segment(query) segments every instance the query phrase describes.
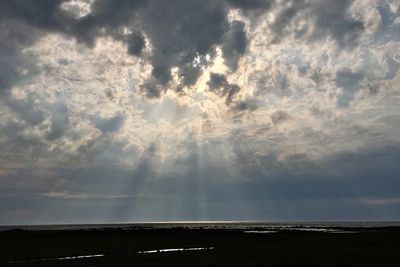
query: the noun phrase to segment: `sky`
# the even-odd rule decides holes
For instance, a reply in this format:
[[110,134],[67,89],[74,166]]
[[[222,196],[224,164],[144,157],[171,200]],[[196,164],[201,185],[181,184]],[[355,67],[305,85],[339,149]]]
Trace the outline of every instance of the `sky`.
[[209,220],[316,221],[355,221],[400,220],[400,2],[395,0],[61,0],[1,0],[0,5],[0,224],[92,223]]

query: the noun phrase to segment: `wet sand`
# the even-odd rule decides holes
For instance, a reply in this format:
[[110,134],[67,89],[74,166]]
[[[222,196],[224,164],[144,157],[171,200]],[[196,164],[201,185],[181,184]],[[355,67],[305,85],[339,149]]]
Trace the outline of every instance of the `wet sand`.
[[290,227],[264,227],[250,226],[245,228],[233,225],[216,227],[174,225],[170,227],[96,227],[85,229],[55,229],[49,230],[44,227],[36,229],[13,229],[0,232],[0,266],[400,266],[400,227],[328,227],[324,226]]

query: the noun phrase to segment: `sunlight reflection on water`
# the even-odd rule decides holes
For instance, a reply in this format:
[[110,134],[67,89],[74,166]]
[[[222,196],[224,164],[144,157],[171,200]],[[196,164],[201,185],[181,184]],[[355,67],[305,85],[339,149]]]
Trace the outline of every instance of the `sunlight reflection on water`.
[[194,247],[192,248],[176,248],[162,249],[154,250],[138,251],[139,255],[140,254],[157,253],[170,252],[189,251],[193,251],[208,250],[212,250],[215,248],[213,247]]

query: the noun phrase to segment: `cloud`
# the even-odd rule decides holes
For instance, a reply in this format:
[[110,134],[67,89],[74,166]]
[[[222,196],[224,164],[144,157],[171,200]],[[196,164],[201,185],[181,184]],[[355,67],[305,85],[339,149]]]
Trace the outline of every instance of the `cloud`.
[[[257,155],[238,149],[242,144],[237,141],[230,144],[236,147],[236,160],[226,164],[218,151],[227,145],[217,143],[202,147],[190,144],[191,152],[187,157],[180,159],[171,167],[157,156],[157,145],[150,146],[143,155],[141,163],[133,170],[114,170],[102,167],[87,169],[54,169],[49,172],[41,172],[41,179],[33,181],[26,175],[29,170],[21,170],[3,178],[0,210],[3,214],[18,210],[23,214],[22,209],[27,208],[35,212],[30,218],[35,223],[46,221],[52,222],[71,221],[67,218],[78,218],[86,222],[102,221],[141,220],[193,219],[210,218],[233,219],[256,218],[261,220],[282,218],[291,220],[332,219],[360,219],[395,218],[393,211],[399,209],[398,203],[399,193],[397,189],[400,181],[395,177],[399,170],[398,157],[399,147],[371,149],[342,153],[323,159],[314,160],[305,155],[295,153],[282,159],[276,154]],[[99,210],[97,216],[92,215],[93,209]],[[241,170],[232,174],[240,177],[232,176],[231,169]],[[76,210],[76,203],[80,204],[79,215]],[[382,166],[388,171],[382,176]],[[193,172],[204,164],[200,172]],[[197,152],[201,150],[206,152],[202,155]],[[55,181],[54,172],[59,178]],[[279,209],[273,208],[279,204]],[[11,222],[11,216],[6,219]],[[63,213],[58,212],[61,208]]]
[[37,30],[29,26],[27,26],[18,21],[13,21],[15,20],[8,21],[3,17],[0,21],[0,34],[2,41],[0,45],[1,52],[0,57],[0,93],[5,89],[9,89],[12,85],[18,82],[22,82],[37,72],[34,57],[27,55],[25,55],[20,51],[25,47],[33,44],[37,37],[34,33],[39,34]]
[[315,20],[316,30],[314,34],[315,37],[327,35],[337,42],[341,49],[342,49],[356,45],[358,40],[364,29],[364,25],[362,21],[350,16],[349,10],[354,1],[348,0],[341,0],[337,1],[329,1],[320,5],[316,4],[314,10],[312,10],[316,16]]
[[[93,39],[104,34],[99,31],[99,27],[104,27],[106,34],[128,43],[128,53],[148,58],[152,65],[152,78],[145,82],[142,88],[148,97],[159,97],[164,89],[160,90],[160,86],[165,88],[172,78],[171,74],[172,68],[177,68],[182,84],[178,87],[194,85],[202,72],[201,65],[206,64],[206,58],[213,58],[217,46],[222,45],[226,59],[231,68],[235,69],[236,63],[245,51],[247,39],[243,30],[243,22],[234,22],[231,26],[227,20],[227,5],[222,1],[209,1],[205,2],[176,0],[167,4],[162,1],[133,1],[121,3],[113,1],[97,1],[93,4],[91,14],[77,22],[76,27],[77,31],[72,33],[79,39],[85,40],[89,43],[93,43]],[[146,56],[141,53],[147,42],[151,46],[150,51]],[[124,34],[116,33],[115,29],[126,29],[130,33]],[[195,65],[196,60],[201,62],[199,66]]]
[[248,41],[246,35],[244,31],[244,23],[240,21],[233,21],[230,31],[226,34],[225,39],[222,46],[222,50],[224,55],[225,61],[227,65],[231,70],[236,71],[238,64],[239,59],[242,57],[246,50]]
[[277,111],[272,114],[271,115],[271,119],[273,123],[277,125],[290,119],[290,115],[283,111]]
[[[363,29],[363,23],[355,18],[350,18],[349,11],[352,2],[348,0],[305,3],[304,1],[289,1],[284,5],[271,1],[255,0],[244,3],[236,1],[213,1],[201,2],[193,0],[188,1],[176,0],[167,4],[162,1],[154,0],[119,1],[107,0],[94,1],[90,6],[90,11],[84,17],[74,17],[71,10],[61,8],[65,4],[70,4],[65,0],[52,1],[42,0],[35,4],[17,1],[4,1],[3,6],[4,14],[3,23],[16,20],[39,30],[37,36],[32,36],[31,32],[26,31],[23,37],[32,39],[31,43],[44,34],[54,31],[73,36],[93,47],[97,38],[104,36],[110,36],[127,44],[129,54],[143,57],[150,61],[153,69],[151,78],[143,84],[144,94],[150,97],[160,97],[166,89],[172,78],[172,69],[177,68],[181,83],[176,90],[180,91],[182,87],[194,85],[203,72],[201,67],[214,58],[216,46],[221,46],[226,64],[233,72],[237,69],[238,60],[245,54],[249,42],[246,35],[244,22],[236,20],[229,22],[228,17],[229,8],[237,8],[245,12],[255,9],[276,12],[276,19],[270,26],[276,38],[281,39],[285,36],[287,31],[296,31],[291,26],[293,21],[306,21],[305,26],[313,29],[308,38],[318,40],[324,37],[328,36],[337,41],[338,45],[344,48],[352,45],[358,38],[359,34]],[[147,43],[150,47],[148,53],[142,53]],[[11,72],[14,67],[10,65],[7,72]],[[196,65],[195,61],[202,62]]]
[[232,7],[236,8],[240,8],[246,10],[251,10],[258,9],[263,8],[261,9],[266,9],[270,7],[273,1],[267,0],[250,0],[246,1],[236,0],[228,0],[228,2]]
[[50,130],[47,135],[46,138],[50,140],[54,140],[63,137],[66,131],[68,130],[69,126],[69,116],[68,107],[64,104],[58,104],[60,105],[55,104],[50,108],[51,112],[51,123]]
[[116,115],[116,116],[109,118],[107,118],[95,117],[93,120],[96,127],[96,128],[100,129],[103,133],[115,132],[119,130],[123,125],[124,121],[124,117],[120,115]]
[[129,41],[128,42],[129,44],[128,49],[128,53],[131,54],[138,56],[140,55],[142,51],[145,47],[146,43],[145,42],[145,38],[142,33],[138,32],[136,33],[131,36]]
[[316,1],[287,1],[286,5],[281,5],[277,4],[279,11],[277,16],[271,26],[271,28],[275,36],[275,42],[279,42],[287,36],[293,35],[299,39],[306,39],[311,42],[315,42],[325,38],[330,38],[336,42],[340,49],[350,48],[356,45],[358,40],[364,29],[364,23],[360,20],[350,15],[350,9],[354,1],[348,0],[333,1],[329,0],[324,2]]
[[232,103],[233,99],[238,92],[240,91],[240,87],[236,84],[229,84],[227,81],[225,76],[220,74],[214,73],[210,73],[210,79],[207,83],[210,91],[222,96],[226,96],[225,102],[228,106]]
[[352,100],[354,95],[358,88],[357,89],[358,84],[362,81],[363,77],[363,74],[359,72],[353,72],[351,69],[345,68],[340,70],[336,73],[335,84],[344,91],[338,100],[338,105],[341,106],[347,106],[351,100]]

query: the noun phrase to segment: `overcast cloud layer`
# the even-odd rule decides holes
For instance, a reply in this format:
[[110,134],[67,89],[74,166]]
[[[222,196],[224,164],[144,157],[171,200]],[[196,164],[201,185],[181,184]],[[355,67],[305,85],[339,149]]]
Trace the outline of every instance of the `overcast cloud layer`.
[[400,2],[396,0],[57,0],[2,0],[0,4],[0,224],[117,222],[130,221],[212,220],[400,220]]

